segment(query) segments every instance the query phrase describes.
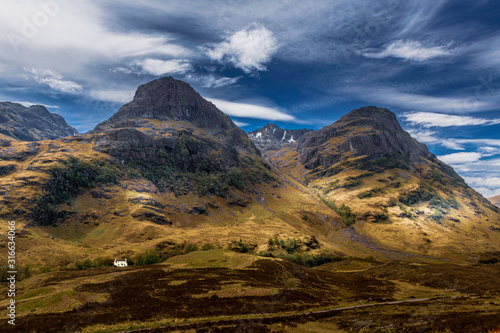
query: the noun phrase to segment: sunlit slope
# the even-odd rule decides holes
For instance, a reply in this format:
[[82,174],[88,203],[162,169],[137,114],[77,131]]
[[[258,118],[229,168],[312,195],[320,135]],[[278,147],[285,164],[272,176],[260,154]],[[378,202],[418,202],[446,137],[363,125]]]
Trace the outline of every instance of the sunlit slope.
[[345,204],[351,212],[354,230],[383,246],[415,254],[450,257],[467,257],[473,253],[498,251],[500,247],[500,217],[498,209],[470,187],[447,165],[437,159],[425,146],[414,139],[402,129],[393,113],[388,110],[374,107],[367,107],[352,111],[334,124],[317,131],[308,133],[301,137],[296,146],[288,146],[266,152],[265,156],[272,165],[301,182],[326,201],[338,208]]

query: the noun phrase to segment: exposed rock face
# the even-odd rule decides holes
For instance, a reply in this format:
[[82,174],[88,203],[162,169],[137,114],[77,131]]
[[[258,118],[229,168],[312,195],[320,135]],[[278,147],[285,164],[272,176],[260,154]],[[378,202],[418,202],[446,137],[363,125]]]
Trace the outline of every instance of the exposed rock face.
[[79,134],[76,130],[67,124],[63,117],[48,111],[44,106],[38,105],[34,105],[28,108],[20,104],[7,102],[0,102],[0,133],[14,139],[25,141],[29,141],[50,140],[69,136],[73,136]]
[[172,166],[192,172],[201,171],[220,171],[241,165],[240,155],[260,156],[260,152],[247,137],[244,131],[235,125],[232,120],[214,105],[204,99],[187,83],[167,77],[144,84],[138,88],[133,101],[125,105],[110,119],[99,124],[92,132],[94,134],[103,133],[96,138],[97,149],[116,157],[123,161],[143,161],[161,164],[168,160]]
[[261,151],[276,150],[280,149],[282,145],[287,144],[293,144],[306,133],[314,131],[310,129],[303,129],[285,130],[273,124],[268,124],[262,128],[248,133],[248,136]]
[[425,145],[412,138],[408,133],[401,128],[394,113],[386,109],[372,106],[368,106],[352,111],[333,124],[316,131],[307,133],[298,140],[298,151],[300,155],[300,160],[307,169],[311,170],[320,166],[328,167],[348,158],[364,156],[371,158],[377,158],[390,156],[410,165],[432,155]]

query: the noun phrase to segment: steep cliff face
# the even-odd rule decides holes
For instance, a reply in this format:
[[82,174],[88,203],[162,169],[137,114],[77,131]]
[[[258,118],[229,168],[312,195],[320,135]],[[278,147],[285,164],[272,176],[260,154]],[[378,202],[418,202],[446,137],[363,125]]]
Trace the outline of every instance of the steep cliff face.
[[78,133],[76,130],[67,124],[62,116],[49,112],[44,106],[38,105],[34,105],[27,108],[20,104],[7,102],[0,102],[0,133],[8,137],[19,140],[26,141],[50,140],[58,138],[77,135]]
[[432,156],[426,146],[412,138],[408,133],[401,128],[394,113],[384,108],[370,106],[351,111],[333,124],[316,131],[308,133],[299,140],[297,149],[300,155],[300,160],[309,171],[318,168],[326,169],[337,163],[351,158],[365,157],[369,159],[374,159],[384,157],[393,159],[397,162],[410,166]]
[[262,128],[248,133],[248,136],[261,151],[264,152],[270,150],[276,150],[280,149],[283,145],[296,144],[297,140],[307,133],[313,131],[309,129],[302,129],[286,130],[282,129],[274,124],[268,124]]
[[96,143],[96,150],[107,153],[118,158],[124,162],[141,161],[160,164],[168,162],[175,167],[192,172],[201,171],[222,171],[241,166],[245,159],[259,157],[260,153],[242,130],[233,123],[231,119],[211,103],[205,100],[187,83],[167,77],[142,85],[138,88],[133,101],[125,105],[110,119],[99,124],[91,133],[97,134]]

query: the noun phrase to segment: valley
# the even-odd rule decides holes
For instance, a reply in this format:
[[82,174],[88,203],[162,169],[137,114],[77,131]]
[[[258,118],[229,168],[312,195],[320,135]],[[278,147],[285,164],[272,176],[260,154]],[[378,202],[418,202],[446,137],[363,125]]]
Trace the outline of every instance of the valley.
[[[169,331],[230,332],[492,332],[500,327],[500,209],[467,185],[457,173],[404,131],[392,111],[371,106],[353,110],[333,124],[318,130],[287,130],[271,124],[246,135],[231,119],[184,82],[167,77],[139,86],[133,101],[123,106],[115,115],[86,134],[22,141],[6,134],[1,136],[0,167],[0,234],[8,234],[8,221],[16,221],[16,261],[24,273],[18,284],[16,328],[1,325],[18,332],[165,332]],[[1,286],[0,307],[8,306],[6,283]],[[111,267],[114,259],[127,259],[128,268]],[[7,241],[2,237],[0,250],[7,251]],[[7,265],[3,260],[2,279],[6,279]]]

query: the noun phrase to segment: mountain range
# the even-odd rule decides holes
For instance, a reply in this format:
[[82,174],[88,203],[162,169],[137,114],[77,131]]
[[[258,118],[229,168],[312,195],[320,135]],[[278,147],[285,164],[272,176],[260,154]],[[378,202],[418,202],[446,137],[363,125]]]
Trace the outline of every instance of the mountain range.
[[[77,134],[65,121],[39,106],[25,108],[17,104],[2,103],[2,140],[0,146],[0,217],[6,221],[16,221],[16,259],[25,278],[18,286],[22,296],[18,308],[21,330],[68,331],[68,322],[89,330],[123,331],[157,321],[156,326],[169,325],[162,318],[216,318],[206,324],[226,329],[232,322],[221,315],[244,316],[257,313],[277,314],[336,306],[378,302],[387,309],[399,309],[399,305],[384,302],[396,300],[430,302],[413,305],[426,313],[407,318],[416,308],[405,309],[404,321],[427,329],[428,305],[445,299],[460,311],[481,306],[485,313],[472,318],[488,327],[496,320],[494,302],[499,271],[485,266],[500,261],[500,209],[468,186],[458,174],[402,129],[393,112],[373,105],[353,110],[331,125],[318,130],[287,130],[272,124],[246,134],[230,118],[186,83],[167,76],[139,86],[133,100],[87,134]],[[442,319],[438,323],[456,323],[447,307],[431,310]],[[336,324],[358,330],[358,321],[339,316]],[[399,321],[401,314],[388,312],[370,316],[373,323],[387,317]],[[112,269],[113,258],[126,258],[133,267]],[[28,112],[48,119],[29,123]],[[0,234],[8,234],[8,223],[0,224]],[[255,309],[255,304],[273,305],[268,309]],[[290,317],[268,317],[277,323]],[[1,239],[0,247],[7,250],[7,240]],[[6,305],[10,300],[0,297],[0,304]],[[469,293],[483,297],[468,299]],[[30,270],[39,273],[28,279]],[[327,316],[322,310],[315,315]]]
[[[257,248],[263,248],[268,238],[276,234],[319,237],[330,249],[349,254],[361,253],[379,256],[421,255],[463,258],[498,251],[500,245],[499,210],[465,183],[461,177],[402,129],[393,113],[386,109],[370,106],[351,111],[335,123],[319,130],[284,130],[272,124],[246,134],[214,105],[204,99],[186,83],[167,77],[139,86],[132,102],[125,105],[111,118],[101,123],[89,134],[79,135],[67,128],[66,137],[47,141],[14,141],[0,149],[2,217],[19,220],[28,234],[47,233],[58,239],[43,246],[62,246],[69,250],[45,259],[59,265],[72,256],[71,245],[75,239],[113,255],[136,252],[140,249],[177,236],[188,230],[193,239],[231,243],[238,238],[247,239]],[[35,250],[40,239],[36,236],[30,244],[28,253]],[[220,231],[225,229],[235,237],[220,237]],[[48,229],[31,229],[38,226],[52,226]],[[73,228],[81,230],[73,235]],[[22,112],[30,111],[16,106]]]

